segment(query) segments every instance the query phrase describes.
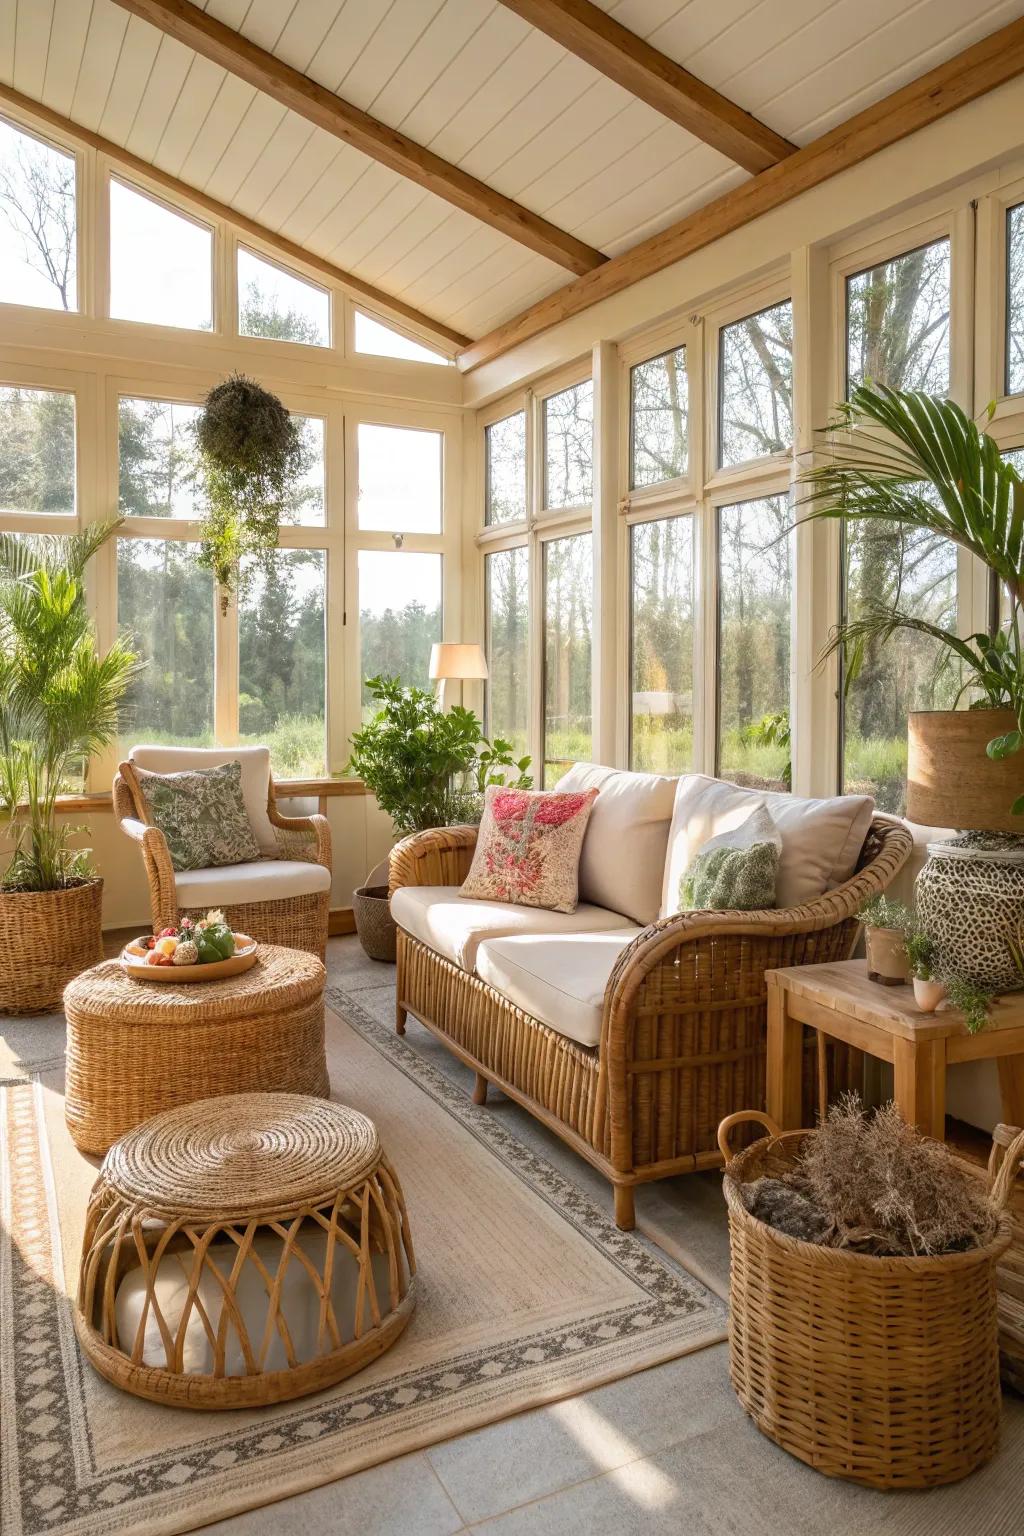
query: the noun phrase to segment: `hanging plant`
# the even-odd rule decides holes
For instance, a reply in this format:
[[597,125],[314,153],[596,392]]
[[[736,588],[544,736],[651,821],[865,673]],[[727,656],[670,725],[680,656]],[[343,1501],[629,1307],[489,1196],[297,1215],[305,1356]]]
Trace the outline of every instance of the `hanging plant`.
[[199,563],[212,572],[220,588],[222,611],[226,611],[231,596],[244,582],[246,558],[265,568],[278,543],[278,527],[287,516],[307,459],[300,426],[279,399],[248,377],[236,373],[210,391],[195,425],[199,475],[206,503],[202,519]]

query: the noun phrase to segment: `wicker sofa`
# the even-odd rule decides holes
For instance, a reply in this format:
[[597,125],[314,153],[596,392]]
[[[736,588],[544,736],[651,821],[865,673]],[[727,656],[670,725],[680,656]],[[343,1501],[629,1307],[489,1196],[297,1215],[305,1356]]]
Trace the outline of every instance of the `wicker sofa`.
[[201,916],[212,907],[221,908],[234,928],[264,942],[307,951],[325,959],[331,879],[331,840],[329,824],[323,815],[288,817],[278,812],[267,747],[199,748],[137,746],[129,754],[129,763],[154,772],[165,773],[218,766],[233,759],[241,762],[245,805],[262,854],[260,860],[213,869],[175,871],[163,833],[148,823],[145,803],[135,794],[129,774],[119,771],[113,783],[113,807],[121,829],[137,846],[143,858],[149,890],[153,931],[175,923],[180,915]]
[[[413,1014],[476,1072],[475,1102],[483,1104],[491,1082],[530,1111],[612,1181],[618,1226],[633,1227],[635,1184],[722,1164],[715,1135],[720,1120],[737,1109],[763,1107],[765,1084],[766,969],[849,957],[857,939],[859,905],[886,887],[908,857],[913,839],[902,824],[872,815],[868,803],[865,836],[848,878],[812,901],[786,908],[751,912],[687,912],[641,924],[613,909],[582,903],[572,918],[488,902],[489,912],[471,912],[456,890],[470,868],[478,829],[461,825],[414,834],[395,845],[390,862],[391,909],[397,923],[397,1030]],[[618,838],[612,854],[625,867],[656,858],[660,828],[649,822]],[[855,1064],[849,1051],[831,1063],[834,1081],[848,1081]],[[809,1048],[806,1078],[809,1114],[812,1108],[815,1072]],[[581,898],[588,843],[595,836],[598,795],[581,866]]]

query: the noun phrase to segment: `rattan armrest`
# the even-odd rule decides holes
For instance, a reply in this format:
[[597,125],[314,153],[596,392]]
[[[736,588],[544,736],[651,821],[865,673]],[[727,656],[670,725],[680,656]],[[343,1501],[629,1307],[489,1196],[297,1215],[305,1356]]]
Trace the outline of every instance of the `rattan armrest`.
[[461,825],[416,832],[401,840],[391,851],[389,865],[389,895],[403,886],[440,886],[461,885],[469,871],[478,838],[478,826]]
[[268,807],[269,819],[277,834],[282,853],[292,858],[306,859],[331,870],[332,864],[332,850],[330,826],[326,817],[318,812],[307,816],[284,816],[278,810],[272,799]]

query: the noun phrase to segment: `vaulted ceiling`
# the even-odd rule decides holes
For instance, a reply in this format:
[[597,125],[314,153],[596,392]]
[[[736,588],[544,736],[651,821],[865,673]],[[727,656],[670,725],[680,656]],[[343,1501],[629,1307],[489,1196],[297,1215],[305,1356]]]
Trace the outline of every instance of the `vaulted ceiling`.
[[[0,0],[0,81],[466,335],[479,336],[610,255],[615,256],[748,178],[761,150],[722,152],[660,110],[524,19],[538,11],[537,0],[212,0],[195,7],[354,108],[348,139],[317,123],[324,104],[285,105],[289,96],[254,63],[240,73],[217,62],[216,38],[194,49],[138,13],[168,8],[138,0]],[[597,0],[600,10],[758,121],[767,158],[804,144],[1023,13],[1024,0]],[[434,191],[437,160],[458,169],[459,198]],[[381,160],[357,148],[362,113],[375,121]],[[500,196],[487,222],[473,211],[480,183]],[[564,30],[583,5],[559,0],[551,31]],[[394,167],[419,160],[416,179]],[[175,0],[187,33],[190,8]]]

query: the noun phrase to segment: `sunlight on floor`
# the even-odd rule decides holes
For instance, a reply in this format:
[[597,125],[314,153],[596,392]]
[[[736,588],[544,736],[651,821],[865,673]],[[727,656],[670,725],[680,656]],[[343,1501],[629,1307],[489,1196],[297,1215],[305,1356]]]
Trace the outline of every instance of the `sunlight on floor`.
[[585,1449],[587,1456],[594,1461],[596,1470],[606,1470],[609,1477],[636,1503],[647,1509],[664,1509],[671,1504],[677,1493],[674,1483],[648,1461],[639,1468],[635,1465],[643,1459],[645,1452],[606,1420],[601,1413],[579,1398],[552,1405],[550,1412]]

